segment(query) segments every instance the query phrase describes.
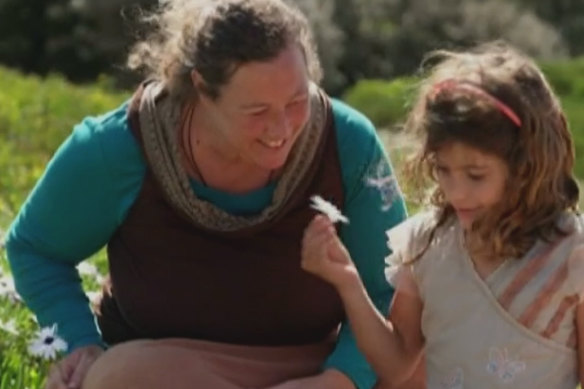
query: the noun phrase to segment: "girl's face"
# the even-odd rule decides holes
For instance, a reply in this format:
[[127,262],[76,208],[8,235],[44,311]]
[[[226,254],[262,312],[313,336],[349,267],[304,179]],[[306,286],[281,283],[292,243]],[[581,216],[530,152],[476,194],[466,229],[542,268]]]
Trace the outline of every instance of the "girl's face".
[[484,214],[502,199],[505,189],[509,174],[507,164],[497,156],[483,152],[478,149],[460,142],[449,142],[440,148],[436,153],[436,177],[439,185],[444,194],[446,200],[453,208],[463,228],[468,229],[477,218]]
[[252,62],[241,65],[235,72],[227,85],[220,88],[220,97],[215,101],[202,97],[201,101],[209,115],[216,138],[226,156],[245,164],[264,170],[273,170],[283,166],[295,142],[308,120],[310,114],[309,87],[309,79],[303,54],[296,45],[290,45],[275,58],[265,62]]

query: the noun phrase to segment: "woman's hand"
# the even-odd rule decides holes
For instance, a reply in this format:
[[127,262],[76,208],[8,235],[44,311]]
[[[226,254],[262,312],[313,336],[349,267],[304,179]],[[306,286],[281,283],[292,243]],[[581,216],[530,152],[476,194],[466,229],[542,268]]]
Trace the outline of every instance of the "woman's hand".
[[284,382],[284,383],[264,389],[356,389],[353,383],[345,374],[333,369],[329,369],[320,374],[315,376],[302,378]]
[[320,277],[336,286],[339,290],[348,286],[352,286],[360,282],[357,270],[354,265],[347,250],[338,237],[333,223],[325,215],[317,215],[309,225],[305,231],[302,246],[302,260],[301,265],[303,269]]
[[102,348],[96,345],[90,345],[77,349],[57,363],[52,368],[46,383],[45,389],[77,389],[81,388],[84,379],[90,367],[104,351]]

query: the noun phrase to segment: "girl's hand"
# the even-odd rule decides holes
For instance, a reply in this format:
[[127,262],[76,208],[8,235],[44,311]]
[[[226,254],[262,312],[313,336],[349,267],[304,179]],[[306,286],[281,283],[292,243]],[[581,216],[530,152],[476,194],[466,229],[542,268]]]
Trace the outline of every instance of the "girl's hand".
[[357,270],[353,263],[347,250],[338,237],[333,223],[325,215],[317,215],[309,225],[305,231],[302,246],[302,258],[301,265],[303,269],[322,278],[334,285],[339,289],[351,287],[360,284],[360,282]]

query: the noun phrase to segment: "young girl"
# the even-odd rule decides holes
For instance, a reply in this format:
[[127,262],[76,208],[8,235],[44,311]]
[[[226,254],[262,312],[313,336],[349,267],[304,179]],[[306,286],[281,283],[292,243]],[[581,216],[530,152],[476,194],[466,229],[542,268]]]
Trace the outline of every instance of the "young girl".
[[584,223],[576,212],[578,189],[572,173],[574,158],[572,141],[560,106],[544,77],[533,62],[503,43],[481,46],[465,53],[439,52],[432,56],[434,65],[405,126],[422,135],[422,147],[415,165],[438,184],[431,198],[436,210],[412,218],[387,233],[392,253],[388,258],[387,278],[396,289],[389,319],[383,318],[374,308],[346,251],[336,236],[334,227],[324,215],[317,216],[306,230],[303,245],[303,268],[334,284],[342,298],[359,346],[382,380],[392,385],[404,380],[412,372],[424,348],[428,388],[520,388],[576,388],[584,370],[584,326]]

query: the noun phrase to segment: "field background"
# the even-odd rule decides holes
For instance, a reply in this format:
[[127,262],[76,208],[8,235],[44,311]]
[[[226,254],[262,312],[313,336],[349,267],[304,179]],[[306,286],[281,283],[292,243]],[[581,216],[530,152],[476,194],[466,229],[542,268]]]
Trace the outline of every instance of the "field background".
[[[2,241],[11,221],[58,146],[70,133],[74,125],[87,115],[97,115],[117,106],[130,96],[130,91],[116,90],[109,78],[104,77],[91,84],[81,86],[72,84],[59,76],[25,76],[17,71],[0,67],[0,241]],[[38,329],[33,317],[23,304],[12,292],[9,271],[3,244],[0,249],[0,389],[24,388],[35,389],[40,388],[48,368],[48,363],[27,355],[27,344]],[[362,80],[344,92],[340,97],[369,116],[377,126],[380,134],[392,156],[397,170],[405,153],[403,138],[398,129],[415,89],[416,79],[412,77],[401,77],[388,82],[374,79]],[[575,59],[541,63],[542,67],[559,95],[568,117],[575,142],[577,159],[576,172],[578,177],[584,178],[584,72],[584,57]],[[108,271],[103,250],[88,260],[102,275]],[[90,294],[98,290],[98,280],[95,275],[83,274],[85,290]],[[12,320],[13,329],[6,325]]]

